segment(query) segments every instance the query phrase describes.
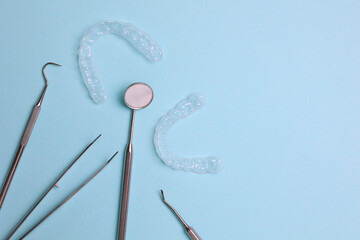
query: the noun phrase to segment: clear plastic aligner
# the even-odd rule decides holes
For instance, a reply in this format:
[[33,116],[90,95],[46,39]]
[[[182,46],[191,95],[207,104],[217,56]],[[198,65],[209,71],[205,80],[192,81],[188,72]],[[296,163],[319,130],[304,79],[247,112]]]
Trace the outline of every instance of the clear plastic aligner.
[[149,60],[153,62],[158,61],[162,58],[163,53],[160,47],[145,33],[131,24],[117,21],[105,21],[93,26],[85,33],[80,42],[80,48],[78,52],[78,60],[83,79],[87,87],[94,102],[99,103],[103,103],[107,97],[102,81],[98,74],[91,58],[92,46],[97,39],[106,34],[114,34],[124,38],[137,50]]
[[179,170],[190,171],[201,174],[206,173],[214,173],[219,172],[222,168],[222,159],[215,157],[203,157],[185,158],[177,156],[171,152],[169,150],[166,143],[166,135],[168,131],[172,125],[180,120],[185,118],[194,112],[202,108],[205,103],[205,99],[203,95],[199,94],[191,94],[186,98],[178,103],[175,107],[169,110],[165,115],[161,117],[156,126],[154,138],[154,142],[157,154],[162,160],[166,165],[174,169]]

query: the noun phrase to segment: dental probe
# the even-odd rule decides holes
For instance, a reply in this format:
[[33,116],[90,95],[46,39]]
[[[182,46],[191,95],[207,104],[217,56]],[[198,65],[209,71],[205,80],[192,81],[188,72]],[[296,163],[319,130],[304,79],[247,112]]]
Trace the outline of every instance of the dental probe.
[[199,236],[193,228],[188,225],[178,213],[165,199],[164,194],[162,189],[161,191],[162,199],[165,204],[173,211],[179,220],[180,220],[184,227],[186,232],[190,239],[195,240],[201,240],[200,236]]

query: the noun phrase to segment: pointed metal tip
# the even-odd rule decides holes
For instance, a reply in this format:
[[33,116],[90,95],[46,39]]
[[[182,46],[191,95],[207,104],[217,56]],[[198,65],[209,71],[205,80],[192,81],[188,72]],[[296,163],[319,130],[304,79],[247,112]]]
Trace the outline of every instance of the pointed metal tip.
[[44,65],[42,70],[45,71],[43,70],[47,67],[45,66],[52,65],[58,66],[62,67],[62,65],[52,62],[48,62]]
[[110,161],[118,154],[118,151],[116,152],[115,153],[108,161],[107,164],[111,162]]
[[62,65],[52,62],[48,62],[43,66],[52,65],[61,66],[62,68]]
[[102,134],[98,135],[89,145],[90,146],[98,140],[102,135]]
[[[62,65],[52,62],[49,62],[45,64],[42,69],[42,73],[45,80],[46,85],[44,90],[44,92],[48,84],[48,80],[47,79],[44,71],[47,65],[54,65],[63,67],[62,66]],[[41,99],[43,97],[42,95]]]
[[103,134],[99,134],[95,139],[93,142],[94,142],[99,139],[102,135]]
[[164,193],[162,189],[161,188],[161,193],[163,201],[165,201]]
[[59,187],[56,183],[55,186],[56,188],[60,188]]

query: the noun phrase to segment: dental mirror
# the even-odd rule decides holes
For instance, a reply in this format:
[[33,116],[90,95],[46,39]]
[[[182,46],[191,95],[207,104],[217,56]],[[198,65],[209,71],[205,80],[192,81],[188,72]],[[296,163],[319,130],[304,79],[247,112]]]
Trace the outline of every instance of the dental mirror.
[[153,92],[151,88],[151,87],[144,83],[134,83],[127,88],[124,94],[124,100],[126,105],[130,108],[134,110],[136,110],[144,108],[148,106],[151,102],[153,98]]
[[125,240],[125,235],[127,214],[129,194],[130,181],[132,160],[132,152],[133,154],[132,145],[132,140],[135,110],[142,109],[146,107],[152,102],[153,96],[153,92],[150,86],[146,85],[148,84],[138,82],[131,85],[127,88],[124,94],[124,101],[127,106],[132,110],[130,130],[128,144],[125,153],[125,157],[123,173],[122,191],[121,202],[121,206],[119,223],[118,236],[117,240]]

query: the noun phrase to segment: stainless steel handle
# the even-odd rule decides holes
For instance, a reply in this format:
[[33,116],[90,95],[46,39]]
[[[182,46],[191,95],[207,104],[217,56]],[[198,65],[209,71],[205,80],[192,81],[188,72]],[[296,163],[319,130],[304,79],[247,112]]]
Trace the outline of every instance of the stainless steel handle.
[[38,117],[39,113],[41,109],[42,108],[38,105],[35,105],[32,112],[27,124],[27,125],[25,129],[22,137],[20,143],[21,144],[25,146],[27,143],[29,139],[36,121]]
[[130,185],[131,168],[132,162],[132,146],[131,141],[126,148],[123,176],[122,188],[121,205],[118,233],[118,240],[125,240],[126,225],[128,208],[129,191]]
[[0,209],[4,200],[9,187],[13,177],[18,164],[21,156],[23,152],[24,148],[24,146],[22,145],[20,145],[17,151],[7,175],[3,185],[2,188],[0,195]]
[[189,227],[186,229],[186,231],[189,237],[193,240],[201,240],[200,236],[199,236],[193,228]]
[[33,109],[23,134],[17,151],[7,175],[1,190],[0,197],[0,208],[1,208],[11,182],[16,170],[18,164],[24,149],[29,139],[34,126],[40,111],[41,107],[37,104],[36,104]]

